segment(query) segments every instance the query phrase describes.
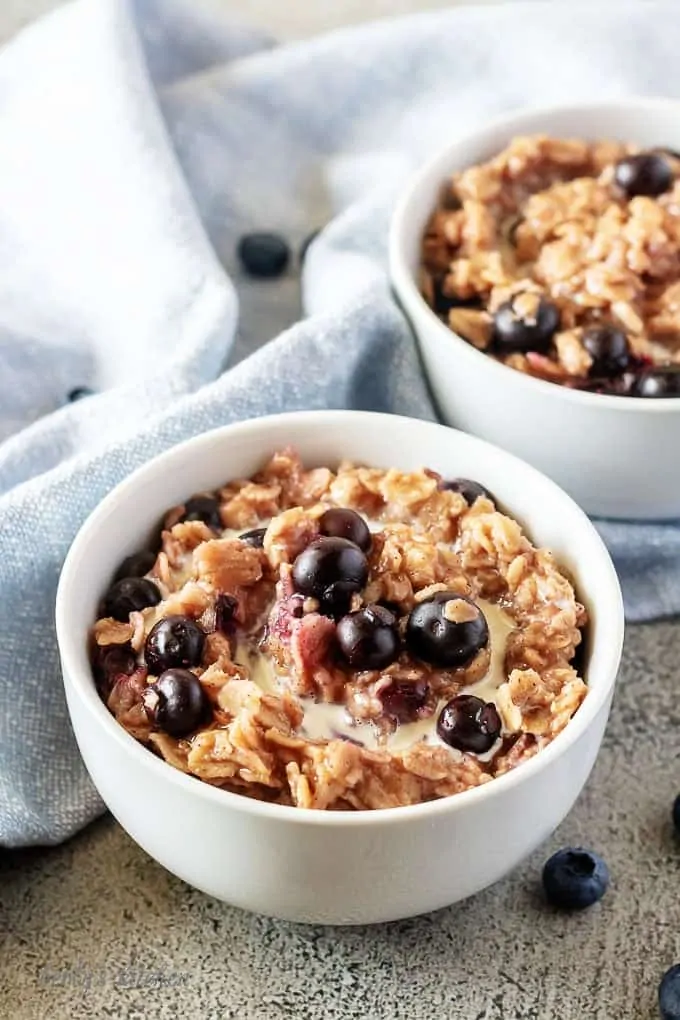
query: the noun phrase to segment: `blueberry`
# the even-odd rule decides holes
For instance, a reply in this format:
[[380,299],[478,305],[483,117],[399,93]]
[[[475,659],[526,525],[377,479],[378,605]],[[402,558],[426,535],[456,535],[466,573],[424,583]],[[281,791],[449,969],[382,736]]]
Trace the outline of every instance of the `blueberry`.
[[494,703],[487,703],[472,695],[459,695],[447,703],[440,712],[437,723],[437,732],[442,741],[458,750],[482,754],[490,750],[500,735],[502,726],[500,717]]
[[593,327],[586,329],[583,335],[583,346],[593,360],[589,373],[590,377],[612,377],[625,372],[629,365],[631,357],[630,347],[625,333],[615,327],[606,325]]
[[299,252],[299,259],[300,263],[303,263],[310,245],[312,244],[321,232],[321,227],[314,230],[304,238],[300,245]]
[[429,693],[429,685],[424,681],[419,680],[415,681],[394,681],[387,687],[381,691],[379,695],[385,714],[401,723],[411,722],[417,718],[419,710],[425,706]]
[[631,395],[646,398],[670,398],[680,396],[680,365],[665,365],[647,369],[639,375],[632,386]]
[[680,836],[680,794],[675,797],[672,807],[672,818],[673,824],[676,834]]
[[264,526],[263,528],[253,529],[243,533],[239,536],[239,540],[255,548],[263,548],[264,537],[267,529]]
[[198,494],[193,496],[186,502],[183,515],[179,520],[188,522],[201,521],[214,531],[222,531],[222,522],[219,510],[219,500],[213,495]]
[[560,324],[560,311],[554,304],[543,297],[530,293],[523,293],[502,304],[497,310],[494,317],[493,338],[493,345],[497,353],[502,354],[531,351],[544,353],[549,350],[552,339]]
[[371,534],[367,524],[361,516],[351,509],[337,508],[331,508],[324,513],[319,520],[319,527],[321,535],[329,537],[337,537],[346,539],[356,545],[364,552],[368,552],[371,546]]
[[441,591],[419,603],[410,613],[406,627],[406,640],[409,650],[420,659],[432,665],[444,668],[460,668],[468,665],[481,649],[488,645],[489,633],[487,622],[480,608],[471,600],[451,591]]
[[161,600],[161,595],[159,590],[153,582],[145,578],[125,577],[115,582],[104,597],[102,605],[102,615],[112,617],[121,622],[127,622],[132,611],[139,611],[158,604]]
[[673,184],[674,176],[671,166],[661,153],[650,152],[627,156],[620,160],[615,166],[614,176],[616,183],[628,198],[639,196],[646,196],[655,197],[669,190]]
[[356,670],[378,670],[384,668],[395,660],[399,651],[399,638],[394,616],[386,609],[377,605],[368,605],[343,617],[337,625],[337,639],[341,652],[350,665]]
[[543,885],[547,899],[554,906],[568,910],[579,910],[590,906],[602,898],[609,884],[609,870],[603,859],[594,852],[581,848],[566,848],[559,851],[549,858],[543,869]]
[[83,386],[81,387],[77,387],[73,389],[66,395],[69,402],[73,403],[90,396],[94,395],[94,391],[88,387]]
[[442,481],[439,486],[441,490],[452,491],[461,494],[469,506],[473,505],[477,498],[483,497],[495,503],[493,495],[483,486],[479,483],[470,479],[460,477],[449,480]]
[[205,633],[191,618],[180,615],[170,615],[157,622],[151,630],[145,642],[145,659],[149,672],[157,675],[166,670],[176,667],[185,668],[198,665],[202,656],[205,639]]
[[680,1020],[680,965],[674,965],[664,974],[660,983],[658,995],[659,1009],[662,1020]]
[[280,235],[269,232],[253,232],[242,237],[238,243],[237,254],[245,271],[251,276],[261,278],[272,278],[280,276],[285,271],[291,253],[288,244]]
[[320,600],[322,613],[336,616],[346,613],[352,594],[363,589],[368,577],[368,562],[365,555],[354,543],[340,537],[322,537],[313,541],[295,560],[292,570],[292,579],[297,592]]
[[131,555],[123,560],[114,577],[114,581],[118,581],[124,578],[132,578],[141,577],[148,573],[154,565],[156,560],[156,553],[145,550]]
[[215,603],[215,629],[220,632],[227,634],[233,633],[235,615],[238,608],[238,601],[234,596],[227,594],[219,594]]
[[210,716],[210,702],[197,676],[186,669],[168,669],[152,684],[144,692],[144,704],[147,715],[152,723],[165,732],[175,737],[182,737],[193,731]]

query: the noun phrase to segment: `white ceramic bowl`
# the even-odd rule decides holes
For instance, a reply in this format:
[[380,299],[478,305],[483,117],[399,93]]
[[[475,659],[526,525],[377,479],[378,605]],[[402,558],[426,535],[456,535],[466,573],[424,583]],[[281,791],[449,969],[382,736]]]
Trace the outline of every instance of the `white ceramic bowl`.
[[[156,860],[195,887],[237,906],[291,920],[334,924],[384,921],[432,910],[467,897],[501,878],[552,832],[571,807],[594,764],[606,722],[620,657],[623,632],[622,600],[615,571],[599,536],[581,510],[552,483],[530,467],[482,441],[440,425],[386,415],[332,411],[298,413],[255,420],[209,432],[172,449],[132,474],[103,501],[78,533],[64,565],[57,598],[56,619],[66,694],[74,731],[87,768],[104,801],[131,836]],[[267,804],[208,786],[173,769],[134,740],[111,716],[96,693],[87,654],[87,635],[97,604],[122,558],[142,545],[167,509],[193,492],[213,488],[232,477],[252,475],[275,449],[293,443],[308,465],[335,465],[343,458],[409,470],[426,465],[445,474],[476,477],[524,522],[535,542],[549,546],[571,572],[591,615],[586,675],[591,690],[573,721],[547,749],[513,772],[478,789],[424,805],[358,813],[313,811]]]
[[591,140],[613,138],[651,147],[657,145],[680,149],[680,105],[679,101],[629,98],[623,101],[525,111],[509,115],[455,141],[416,173],[395,210],[390,233],[390,266],[393,288],[415,331],[434,398],[444,421],[497,444],[523,458],[553,478],[590,514],[617,518],[658,519],[680,517],[680,398],[646,399],[593,394],[561,387],[513,370],[474,348],[441,322],[419,294],[417,279],[422,233],[436,204],[441,185],[451,174],[496,154],[516,135],[540,133]]

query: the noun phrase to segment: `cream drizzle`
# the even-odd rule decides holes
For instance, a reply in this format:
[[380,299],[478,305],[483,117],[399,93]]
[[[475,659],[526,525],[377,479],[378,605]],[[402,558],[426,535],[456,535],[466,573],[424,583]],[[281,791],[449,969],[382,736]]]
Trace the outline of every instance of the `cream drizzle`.
[[[431,717],[399,725],[383,744],[379,745],[375,728],[370,722],[353,723],[342,704],[316,702],[313,698],[299,698],[305,714],[298,733],[309,740],[325,740],[340,737],[353,741],[371,749],[382,747],[392,751],[404,751],[420,740],[432,745],[446,746],[453,754],[457,753],[442,742],[436,731],[436,723],[443,701]],[[462,689],[461,693],[472,694],[488,702],[495,702],[497,690],[507,679],[504,663],[508,636],[516,625],[510,616],[499,607],[480,598],[477,603],[483,611],[489,627],[491,650],[489,669],[481,680]],[[278,693],[281,689],[279,679],[269,658],[245,642],[239,642],[235,661],[248,670],[250,678],[266,693]],[[491,759],[497,750],[495,745],[488,753],[476,756],[482,761]]]

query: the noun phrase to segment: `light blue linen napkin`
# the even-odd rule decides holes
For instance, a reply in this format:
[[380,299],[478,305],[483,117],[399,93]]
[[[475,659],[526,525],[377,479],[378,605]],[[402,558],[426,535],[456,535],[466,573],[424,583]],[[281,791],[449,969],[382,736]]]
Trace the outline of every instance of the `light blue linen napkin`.
[[[680,26],[673,3],[463,8],[343,31],[309,43],[274,49],[264,36],[201,16],[189,0],[77,0],[23,33],[0,55],[0,847],[59,842],[103,810],[75,750],[62,693],[52,616],[60,564],[82,520],[110,488],[150,456],[202,430],[246,417],[296,408],[352,407],[434,416],[409,330],[390,296],[385,270],[386,231],[394,197],[408,173],[429,153],[485,117],[524,104],[628,93],[680,95]],[[680,530],[676,525],[600,524],[624,581],[628,619],[648,619],[680,608]],[[279,281],[253,282],[239,276],[234,249],[240,233],[258,228],[280,231],[295,247],[319,225],[325,228],[310,249],[301,279],[295,265]],[[89,386],[97,395],[69,405],[68,391]]]

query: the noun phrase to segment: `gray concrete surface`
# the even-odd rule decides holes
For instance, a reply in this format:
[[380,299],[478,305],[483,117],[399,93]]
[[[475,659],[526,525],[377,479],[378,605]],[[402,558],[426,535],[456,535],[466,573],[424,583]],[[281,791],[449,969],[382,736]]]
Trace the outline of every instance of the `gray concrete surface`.
[[[665,623],[630,629],[619,690],[603,751],[592,779],[574,811],[551,841],[510,878],[466,903],[428,916],[379,927],[342,930],[295,926],[245,914],[202,895],[168,874],[138,849],[109,816],[63,847],[0,854],[0,1019],[15,1020],[87,1020],[98,1018],[216,1020],[611,1020],[650,1020],[657,1016],[655,1001],[658,979],[668,965],[680,961],[680,851],[670,831],[670,805],[680,786],[678,747],[678,625]],[[576,843],[593,846],[607,857],[614,880],[605,901],[582,916],[558,916],[542,904],[539,881],[542,862],[554,847]],[[335,23],[420,7],[416,0],[252,0],[211,0],[216,4],[292,37]],[[52,0],[0,0],[0,39],[53,4]]]

